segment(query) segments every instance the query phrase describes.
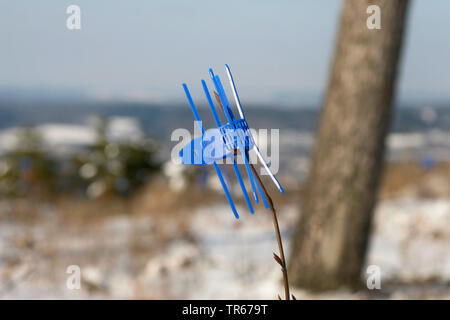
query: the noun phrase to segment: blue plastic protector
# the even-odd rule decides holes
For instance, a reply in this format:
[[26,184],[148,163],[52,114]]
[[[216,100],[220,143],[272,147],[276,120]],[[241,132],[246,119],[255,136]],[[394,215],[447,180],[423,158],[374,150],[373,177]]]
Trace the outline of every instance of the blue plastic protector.
[[[236,209],[233,201],[223,177],[219,167],[215,161],[213,164],[220,181],[223,188],[226,196],[234,215],[236,219],[239,219],[239,215]],[[190,94],[190,93],[186,84],[182,84],[189,103],[194,115],[194,117],[202,132],[204,135],[204,130],[202,126],[200,125],[201,121],[201,120],[195,106]]]
[[229,123],[233,122],[235,120],[234,115],[230,107],[229,102],[218,75],[214,75],[214,81],[216,88],[217,91],[223,107],[227,116],[227,119]]
[[201,80],[204,92],[211,110],[217,127],[220,127],[221,125],[220,119],[216,111],[210,94],[207,86],[205,80],[201,79],[203,80]]
[[256,184],[260,193],[262,199],[265,207],[266,209],[270,209],[269,205],[266,199],[263,191],[259,183],[258,182],[257,180],[256,183]]
[[[253,173],[250,168],[246,153],[246,149],[245,148],[240,141],[240,139],[237,139],[237,140],[239,144],[239,148],[238,148],[244,161],[245,167],[247,171],[251,185],[256,204],[257,203],[259,202],[255,185],[255,180],[256,180],[253,175]],[[263,197],[264,197],[264,195],[260,195]]]
[[[231,109],[229,108],[229,104],[224,90],[221,84],[219,76],[213,74],[212,69],[210,69],[210,73],[213,78],[214,83],[216,88],[221,102],[228,120],[229,124],[233,124],[233,117]],[[244,161],[246,170],[250,181],[255,201],[255,203],[258,203],[257,188],[256,190],[255,179],[251,170],[249,164],[245,155],[245,149],[242,145],[239,145],[238,148]],[[240,144],[239,141],[241,139],[237,139],[238,143]]]
[[[239,217],[223,176],[217,163],[217,161],[231,157],[233,168],[251,213],[255,213],[246,190],[245,185],[236,162],[236,157],[235,153],[237,148],[243,158],[245,166],[252,188],[256,203],[258,203],[258,193],[259,193],[266,208],[270,208],[261,186],[250,167],[249,159],[249,151],[253,149],[257,154],[274,182],[282,194],[284,191],[276,178],[269,168],[267,163],[260,153],[258,147],[255,143],[248,128],[234,81],[229,66],[226,65],[228,76],[239,111],[240,119],[236,121],[219,76],[215,75],[212,69],[208,69],[220,102],[228,122],[222,125],[213,103],[205,81],[202,79],[202,86],[215,121],[218,128],[208,130],[206,133],[201,122],[196,122],[201,130],[203,136],[194,139],[187,144],[180,152],[180,156],[183,164],[189,164],[200,165],[213,164],[223,188],[228,201],[235,216],[238,220]],[[182,84],[196,121],[201,121],[186,84]]]
[[[227,156],[231,156],[233,163],[233,168],[239,183],[245,199],[248,207],[251,213],[254,214],[254,210],[250,200],[244,183],[238,167],[235,161],[233,151],[226,148],[222,138],[222,146],[227,153]],[[217,126],[221,128],[221,123],[213,103],[206,84],[204,80],[202,81],[203,88],[208,101],[209,105]],[[219,136],[222,136],[218,128]],[[211,68],[210,70],[211,74],[213,75]]]
[[243,118],[245,119],[245,115],[241,105],[240,99],[237,91],[233,76],[232,75],[230,68],[227,63],[225,66],[229,74],[230,80],[231,81],[232,89],[236,97],[237,102],[237,106],[241,113]]

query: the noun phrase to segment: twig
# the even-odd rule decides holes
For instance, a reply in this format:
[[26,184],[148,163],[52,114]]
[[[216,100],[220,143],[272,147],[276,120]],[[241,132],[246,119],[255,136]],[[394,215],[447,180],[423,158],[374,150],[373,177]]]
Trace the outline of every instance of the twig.
[[282,270],[284,283],[285,293],[286,300],[290,300],[290,295],[287,269],[283,246],[276,211],[274,207],[273,202],[259,176],[254,166],[250,162],[250,166],[256,178],[257,179],[268,202],[270,209],[276,235],[279,249],[280,257],[274,253],[274,258],[278,264],[280,264]]
[[[289,288],[288,275],[286,263],[280,231],[277,217],[273,202],[256,170],[250,160],[246,151],[243,155],[247,158],[250,165],[252,171],[254,175],[258,181],[265,196],[268,202],[270,209],[272,217],[278,244],[280,256],[274,253],[273,253],[275,261],[280,265],[282,270],[284,283],[285,293],[285,299],[290,301],[290,293]],[[222,104],[217,92],[214,91],[215,98],[225,114],[225,111]],[[235,157],[238,152],[235,148],[234,153]],[[293,299],[296,300],[295,296],[291,295]],[[280,296],[277,297],[281,300]]]

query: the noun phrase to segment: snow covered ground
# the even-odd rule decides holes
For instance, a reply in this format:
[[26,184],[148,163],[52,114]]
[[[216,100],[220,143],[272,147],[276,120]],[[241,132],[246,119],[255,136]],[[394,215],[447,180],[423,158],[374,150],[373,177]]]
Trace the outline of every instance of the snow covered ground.
[[[138,214],[126,212],[108,215],[101,219],[75,224],[61,216],[57,209],[50,207],[36,208],[34,222],[22,222],[12,217],[9,203],[1,201],[0,232],[0,298],[12,299],[19,298],[45,299],[50,298],[76,299],[83,298],[121,298],[236,299],[274,299],[283,292],[279,267],[273,260],[272,251],[278,252],[270,215],[261,209],[253,216],[244,213],[239,221],[235,220],[226,204],[199,207],[191,212],[183,212],[165,217],[157,214]],[[399,198],[381,202],[376,210],[374,230],[367,263],[382,268],[381,290],[366,290],[351,292],[344,289],[315,295],[299,289],[292,290],[298,299],[311,298],[315,299],[332,298],[356,299],[377,298],[408,299],[413,298],[438,298],[450,299],[450,198],[430,199]],[[279,208],[279,217],[287,253],[289,253],[289,241],[297,215],[297,208],[293,204]],[[78,265],[81,270],[81,290],[67,289],[66,282],[70,275],[66,272],[69,265]]]
[[[86,123],[78,124],[49,123],[40,125],[33,128],[42,138],[48,151],[56,155],[61,155],[72,154],[82,147],[94,144],[97,138],[96,128],[101,118],[91,117],[86,120]],[[116,142],[130,142],[139,141],[144,138],[144,134],[137,119],[132,117],[121,117],[117,116],[108,118],[108,127],[106,133],[109,141]],[[0,154],[13,150],[18,147],[20,132],[24,130],[24,127],[13,127],[0,130]]]

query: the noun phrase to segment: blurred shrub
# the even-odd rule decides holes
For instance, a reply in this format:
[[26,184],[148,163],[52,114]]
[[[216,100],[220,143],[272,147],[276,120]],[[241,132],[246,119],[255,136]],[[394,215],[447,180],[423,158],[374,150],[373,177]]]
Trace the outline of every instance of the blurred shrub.
[[37,131],[31,128],[24,128],[17,131],[15,147],[10,151],[5,153],[0,159],[0,194],[8,196],[24,196],[31,192],[36,194],[49,194],[54,192],[57,174],[56,171],[57,167],[55,162],[49,155],[45,147],[44,141]]
[[110,141],[107,134],[108,130],[108,122],[105,118],[98,121],[96,129],[96,143],[82,151],[74,157],[73,161],[75,165],[77,176],[73,178],[73,181],[79,181],[89,197],[94,198],[105,195],[127,195],[133,190],[140,186],[153,174],[160,170],[160,164],[156,161],[157,147],[153,141],[144,138],[131,141]]
[[98,120],[96,128],[96,139],[95,143],[77,149],[72,152],[73,155],[59,156],[47,147],[43,138],[38,131],[32,128],[23,128],[18,130],[14,137],[14,147],[0,156],[0,196],[18,196],[68,194],[84,193],[93,199],[103,195],[127,195],[140,186],[152,175],[160,170],[160,165],[156,159],[158,149],[156,144],[142,135],[134,139],[110,139],[107,134],[109,125],[106,119]]

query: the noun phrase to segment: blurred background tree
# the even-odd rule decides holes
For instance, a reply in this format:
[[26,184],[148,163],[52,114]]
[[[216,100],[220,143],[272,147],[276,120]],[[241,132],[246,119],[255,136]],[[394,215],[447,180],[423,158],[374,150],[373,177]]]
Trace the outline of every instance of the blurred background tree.
[[161,165],[157,159],[158,147],[156,143],[144,135],[140,136],[112,138],[108,119],[100,117],[96,123],[96,137],[95,142],[76,148],[70,156],[59,155],[47,145],[39,129],[30,127],[18,128],[12,148],[0,156],[0,195],[17,197],[27,195],[51,197],[62,194],[69,194],[86,193],[91,199],[106,195],[128,195],[150,179],[156,173],[160,171]]
[[132,141],[113,141],[108,136],[109,128],[108,119],[103,118],[99,118],[96,125],[96,142],[75,156],[74,160],[78,179],[70,179],[73,181],[80,180],[88,196],[94,198],[105,195],[127,195],[133,190],[145,183],[149,177],[160,170],[161,165],[156,159],[158,149],[156,143],[148,139],[136,139]]
[[17,133],[15,147],[0,158],[0,193],[7,196],[24,196],[31,193],[37,195],[48,195],[54,192],[56,179],[56,164],[46,149],[44,141],[39,132],[31,128],[20,128]]
[[[360,278],[368,243],[372,216],[383,159],[385,139],[391,119],[393,97],[407,13],[408,0],[346,0],[343,7],[335,57],[318,129],[315,148],[312,159],[312,166],[302,204],[301,216],[294,237],[290,265],[291,278],[294,284],[313,290],[324,290],[347,286],[355,287],[360,285]],[[366,12],[369,5],[378,5],[381,10],[381,29],[368,29],[365,22],[369,16]]]

